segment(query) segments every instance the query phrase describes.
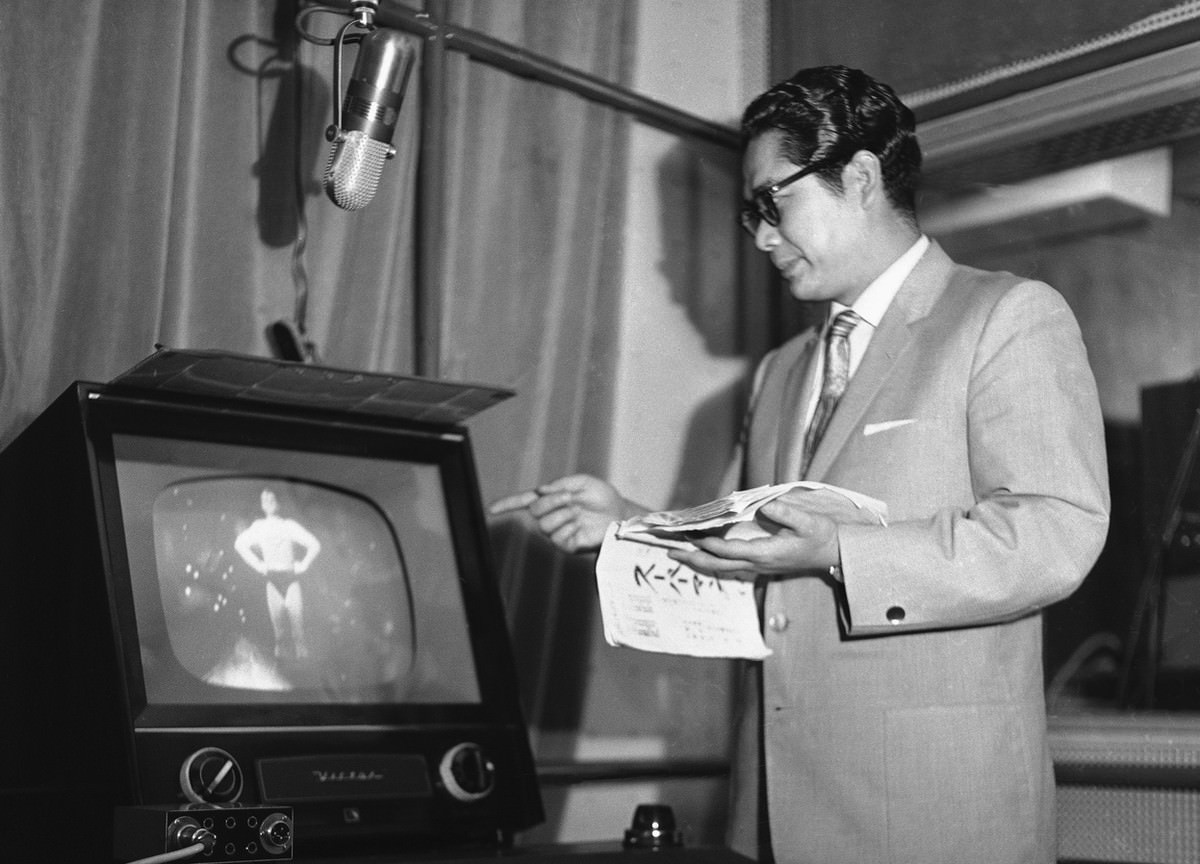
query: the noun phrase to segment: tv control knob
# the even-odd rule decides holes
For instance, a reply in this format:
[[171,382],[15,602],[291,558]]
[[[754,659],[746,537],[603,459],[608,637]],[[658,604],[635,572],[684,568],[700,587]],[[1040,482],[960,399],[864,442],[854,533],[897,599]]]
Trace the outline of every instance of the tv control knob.
[[467,802],[477,801],[486,797],[493,791],[495,784],[495,765],[478,744],[465,742],[455,746],[445,753],[439,765],[439,773],[442,783],[449,794],[458,801]]
[[240,797],[243,790],[243,772],[234,757],[226,751],[215,747],[207,747],[198,750],[186,759],[180,770],[180,783],[182,791],[186,798],[193,803],[228,804],[236,802]]

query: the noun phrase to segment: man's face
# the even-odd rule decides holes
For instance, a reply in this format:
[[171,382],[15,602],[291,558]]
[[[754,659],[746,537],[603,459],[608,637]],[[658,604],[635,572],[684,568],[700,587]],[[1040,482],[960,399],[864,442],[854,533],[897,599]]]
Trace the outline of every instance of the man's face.
[[270,490],[263,490],[261,494],[261,505],[264,512],[268,515],[272,515],[278,510],[278,503],[275,494]]
[[[764,221],[759,224],[755,237],[755,246],[767,253],[788,282],[792,295],[803,301],[837,300],[848,305],[854,301],[870,281],[860,270],[865,232],[864,212],[854,202],[854,197],[831,190],[812,174],[782,188],[774,197],[781,223],[774,227]],[[805,166],[789,161],[779,150],[781,132],[769,131],[750,142],[743,157],[743,195],[748,200],[754,192],[781,181]]]

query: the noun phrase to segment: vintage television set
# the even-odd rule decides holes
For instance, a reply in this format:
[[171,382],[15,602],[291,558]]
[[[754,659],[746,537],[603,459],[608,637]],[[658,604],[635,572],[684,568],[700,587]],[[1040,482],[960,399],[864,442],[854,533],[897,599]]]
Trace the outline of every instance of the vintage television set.
[[70,386],[0,454],[0,568],[5,596],[0,631],[7,669],[3,717],[4,824],[33,849],[83,852],[90,861],[110,857],[115,813],[145,807],[226,808],[279,804],[292,808],[296,856],[336,856],[353,850],[492,847],[542,820],[543,812],[486,533],[466,418],[512,394],[490,387],[353,372],[209,352],[161,350],[113,382]]

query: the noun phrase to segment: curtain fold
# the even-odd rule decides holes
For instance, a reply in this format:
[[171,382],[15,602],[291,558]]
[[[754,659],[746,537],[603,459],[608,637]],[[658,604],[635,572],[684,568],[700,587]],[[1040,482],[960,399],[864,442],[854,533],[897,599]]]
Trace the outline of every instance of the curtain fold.
[[[449,379],[489,381],[514,388],[518,396],[471,421],[485,500],[578,470],[605,475],[616,355],[628,117],[570,94],[451,55],[447,71],[446,257],[442,264],[441,372]],[[551,750],[545,731],[577,732],[593,642],[595,609],[589,562],[559,554],[517,520],[503,520],[493,528],[501,582],[527,705],[541,758],[567,756]],[[460,1],[448,5],[453,24],[485,32],[618,84],[627,81],[630,5],[584,0],[501,3]]]

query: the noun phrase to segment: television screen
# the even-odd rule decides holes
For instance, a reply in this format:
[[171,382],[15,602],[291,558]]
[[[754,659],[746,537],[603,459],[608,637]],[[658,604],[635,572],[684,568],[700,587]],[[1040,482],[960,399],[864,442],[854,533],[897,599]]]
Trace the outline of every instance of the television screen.
[[439,466],[432,462],[383,460],[350,455],[119,433],[113,436],[114,461],[129,563],[147,705],[242,703],[354,703],[473,704],[481,699],[459,583],[455,553]]

